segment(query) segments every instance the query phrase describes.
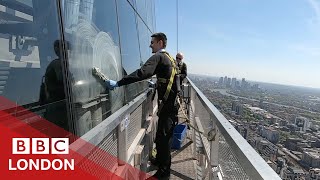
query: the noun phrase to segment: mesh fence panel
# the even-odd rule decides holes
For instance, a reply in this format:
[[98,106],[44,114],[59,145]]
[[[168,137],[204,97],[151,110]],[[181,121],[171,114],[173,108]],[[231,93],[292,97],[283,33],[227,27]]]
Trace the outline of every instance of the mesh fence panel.
[[139,132],[142,126],[141,126],[142,114],[142,105],[141,105],[133,111],[130,115],[130,121],[128,126],[127,143],[127,151],[134,140],[136,136]]
[[[238,158],[237,158],[232,149],[225,140],[225,139],[222,134],[219,134],[219,163],[223,177],[223,179],[250,179],[249,177],[244,170],[239,162]],[[210,118],[210,114],[206,109],[207,105],[205,104],[195,95],[193,99],[195,110],[195,116],[199,117],[200,120],[206,134],[207,134],[210,129],[212,125],[212,121],[214,121]]]
[[[115,130],[102,140],[101,143],[88,154],[85,159],[88,159],[107,169],[110,170],[114,169],[115,166],[117,166],[117,158],[118,154],[117,147],[118,149],[117,143],[116,128]],[[107,174],[104,174],[97,169],[92,169],[92,166],[84,161],[78,165],[83,169],[86,169],[91,174],[96,177],[107,178],[109,178],[104,176]],[[101,153],[101,149],[102,150],[113,156],[114,158],[111,159],[103,153]]]

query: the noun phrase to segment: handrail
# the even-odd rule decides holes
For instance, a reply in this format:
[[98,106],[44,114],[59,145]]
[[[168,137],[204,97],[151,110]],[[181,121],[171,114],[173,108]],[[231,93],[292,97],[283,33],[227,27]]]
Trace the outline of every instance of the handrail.
[[232,149],[234,154],[235,154],[244,170],[247,174],[247,175],[253,179],[282,179],[278,175],[264,160],[251,146],[238,132],[231,124],[221,113],[207,98],[193,83],[187,76],[187,79],[192,87],[196,92],[199,99],[202,103],[206,105],[205,107],[210,116],[215,117],[214,121],[218,128],[221,134]]
[[108,117],[95,127],[82,136],[81,135],[81,140],[77,140],[73,143],[69,146],[71,146],[73,150],[80,148],[83,141],[84,140],[96,146],[104,139],[106,135],[110,134],[121,122],[125,116],[129,113],[130,113],[135,109],[147,98],[148,94],[148,93],[152,90],[148,89],[147,90],[128,103],[128,104],[122,107],[114,113]]

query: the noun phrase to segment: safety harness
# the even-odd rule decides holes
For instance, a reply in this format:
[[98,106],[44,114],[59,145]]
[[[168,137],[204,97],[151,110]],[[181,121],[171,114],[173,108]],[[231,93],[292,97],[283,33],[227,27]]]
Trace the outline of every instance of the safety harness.
[[[164,103],[167,99],[171,90],[174,80],[175,75],[179,72],[176,69],[177,67],[175,62],[173,58],[166,52],[161,52],[163,53],[170,59],[172,66],[172,70],[171,75],[169,81],[169,83],[167,79],[163,78],[158,78],[157,81],[161,83],[168,83],[166,91],[162,101],[161,102],[159,106],[158,113],[159,114],[163,107]],[[186,120],[181,123],[178,124],[183,124],[185,123],[190,127],[192,128],[197,132],[201,134],[206,137],[209,141],[211,141],[215,140],[216,134],[214,131],[215,130],[211,130],[206,134],[195,127],[190,123],[190,120],[183,110],[182,111],[184,117],[179,117],[184,119]],[[182,105],[178,97],[176,100],[178,103],[180,107],[181,110],[182,106]]]
[[175,75],[177,74],[176,65],[176,64],[173,58],[166,52],[161,52],[163,53],[170,59],[172,67],[171,75],[169,80],[169,83],[168,80],[164,78],[157,78],[157,81],[161,83],[167,83],[168,82],[168,84],[163,99],[160,104],[159,106],[158,113],[159,115],[164,105],[164,102],[166,102],[170,93],[174,80]]

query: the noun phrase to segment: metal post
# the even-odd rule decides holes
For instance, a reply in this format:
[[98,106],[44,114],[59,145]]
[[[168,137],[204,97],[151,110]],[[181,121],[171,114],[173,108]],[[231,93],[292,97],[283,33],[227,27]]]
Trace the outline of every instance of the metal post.
[[211,119],[212,126],[215,136],[215,138],[211,141],[210,142],[210,164],[209,179],[211,180],[215,180],[219,179],[218,175],[219,169],[218,170],[219,160],[219,133],[216,125],[214,122],[213,118],[211,116],[210,120]]
[[127,160],[127,122],[130,120],[126,119],[130,117],[129,116],[125,116],[121,123],[119,124],[118,129],[118,163],[119,166],[124,165],[126,164]]
[[[197,174],[201,176],[200,179],[204,179],[206,175],[205,170],[206,172],[206,161],[207,163],[206,158],[204,152],[204,147],[202,147],[200,148],[199,149],[198,159],[199,163],[199,171],[201,172],[197,172],[200,174]],[[198,179],[198,176],[197,177]]]

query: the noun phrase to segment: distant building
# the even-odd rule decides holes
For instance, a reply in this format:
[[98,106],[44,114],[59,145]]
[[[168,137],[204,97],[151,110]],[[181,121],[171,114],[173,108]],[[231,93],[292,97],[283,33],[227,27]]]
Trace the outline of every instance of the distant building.
[[240,88],[240,82],[238,81],[236,81],[236,88]]
[[236,88],[236,82],[237,82],[236,78],[232,78],[231,81],[231,88],[234,88],[232,89]]
[[256,91],[260,89],[259,84],[254,84],[252,87],[252,89]]
[[236,114],[241,116],[243,113],[243,108],[242,104],[238,101],[234,101],[232,102],[232,106],[231,110],[235,112],[236,112]]
[[310,128],[310,123],[309,119],[308,119],[304,117],[300,116],[295,118],[295,124],[298,125],[296,126],[300,128],[300,131],[306,132],[306,130]]
[[271,159],[270,160],[274,161],[276,160],[276,156],[278,151],[278,147],[277,146],[273,144],[268,141],[261,139],[256,139],[256,146],[259,151],[260,152],[262,157],[266,160],[267,160]]
[[319,150],[314,149],[310,150],[312,149],[308,150],[310,151],[306,150],[304,151],[302,155],[302,161],[307,165],[310,167],[315,168],[320,168],[320,155]]
[[245,78],[242,78],[241,84],[241,88],[246,88],[247,84],[247,81],[246,83]]
[[279,132],[275,129],[268,127],[262,127],[261,132],[261,136],[267,139],[271,142],[275,144],[276,143],[279,141],[280,137],[280,136]]
[[223,77],[220,77],[219,80],[219,85],[223,85]]
[[320,178],[320,169],[318,168],[313,168],[309,170],[310,178],[308,179],[313,180],[319,180]]
[[298,142],[302,142],[304,140],[300,138],[288,138],[285,142],[285,147],[290,150],[296,151],[297,149],[297,144]]
[[231,78],[227,78],[227,82],[226,86],[229,87],[231,86]]
[[284,175],[284,171],[286,168],[287,167],[285,159],[284,159],[280,157],[278,157],[276,161],[277,165],[277,166],[276,170],[275,170],[278,175],[279,173],[279,175],[283,180]]
[[283,179],[294,180],[304,180],[306,178],[306,174],[302,169],[291,167],[286,167],[288,168],[284,171],[284,175]]
[[226,75],[224,78],[223,84],[226,85],[227,85],[227,81],[228,77]]

